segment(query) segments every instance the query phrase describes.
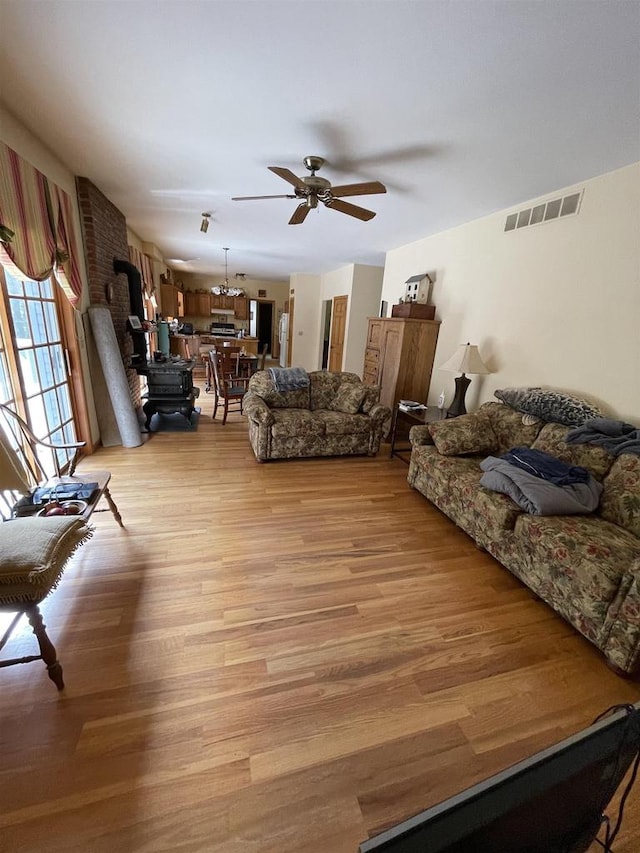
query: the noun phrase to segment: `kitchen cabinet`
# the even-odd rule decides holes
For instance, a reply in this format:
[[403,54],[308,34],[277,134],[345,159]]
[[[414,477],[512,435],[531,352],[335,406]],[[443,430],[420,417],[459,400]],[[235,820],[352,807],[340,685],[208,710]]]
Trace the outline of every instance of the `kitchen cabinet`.
[[206,292],[204,293],[186,290],[184,294],[185,300],[185,316],[192,317],[209,317],[211,313],[211,294]]
[[248,304],[249,300],[245,297],[211,294],[210,299],[210,312],[215,314],[216,310],[234,311],[234,319],[245,321],[249,318]]
[[408,399],[423,403],[427,401],[440,323],[439,321],[397,318],[370,318],[369,322],[363,370],[363,380],[367,385],[380,385],[380,402],[394,411],[400,399]]
[[184,292],[178,288],[171,284],[162,283],[160,292],[162,313],[166,317],[184,317]]
[[210,298],[211,300],[211,311],[215,313],[215,309],[227,310],[234,310],[234,297],[225,295],[212,294]]
[[248,302],[250,301],[245,297],[234,297],[234,317],[236,320],[245,321],[249,319]]

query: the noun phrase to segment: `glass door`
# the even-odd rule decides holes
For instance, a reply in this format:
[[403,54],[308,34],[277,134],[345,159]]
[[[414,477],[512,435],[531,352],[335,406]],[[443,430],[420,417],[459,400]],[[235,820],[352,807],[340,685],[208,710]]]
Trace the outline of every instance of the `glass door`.
[[[3,306],[0,331],[2,340],[0,371],[0,402],[7,403],[27,419],[33,432],[38,438],[57,443],[67,443],[77,441],[67,366],[67,355],[63,340],[56,298],[57,285],[50,279],[40,282],[16,277],[4,268],[4,289],[2,296]],[[59,463],[64,465],[72,455],[58,450]],[[52,471],[51,461],[45,458],[40,460],[46,470]]]

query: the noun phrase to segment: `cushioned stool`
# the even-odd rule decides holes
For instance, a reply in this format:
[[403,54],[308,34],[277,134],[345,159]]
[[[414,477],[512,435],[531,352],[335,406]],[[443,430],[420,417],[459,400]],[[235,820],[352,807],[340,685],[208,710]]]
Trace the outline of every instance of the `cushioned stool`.
[[0,524],[0,611],[12,612],[16,614],[0,642],[0,650],[4,647],[23,613],[27,616],[39,644],[40,654],[5,660],[0,660],[0,667],[42,659],[47,667],[48,674],[60,691],[64,686],[62,672],[55,648],[48,636],[38,606],[58,584],[68,560],[77,548],[92,536],[93,530],[81,517],[33,517],[17,519]]

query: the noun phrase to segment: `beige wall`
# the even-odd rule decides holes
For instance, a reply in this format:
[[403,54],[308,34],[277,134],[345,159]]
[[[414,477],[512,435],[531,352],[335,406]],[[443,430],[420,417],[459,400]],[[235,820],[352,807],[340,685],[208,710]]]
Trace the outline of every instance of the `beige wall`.
[[349,305],[347,346],[345,348],[344,370],[353,372],[362,377],[368,327],[368,317],[372,316],[377,317],[379,313],[384,268],[364,265],[355,265],[353,273],[353,286]]
[[293,338],[291,366],[302,367],[310,371],[318,369],[321,323],[321,276],[308,274],[296,273],[290,276],[290,288],[291,294],[294,298],[294,309],[293,328],[289,328],[289,333]]
[[292,357],[292,366],[301,366],[308,370],[317,370],[321,367],[322,345],[322,303],[337,296],[348,296],[348,301],[343,360],[343,370],[362,375],[368,316],[378,316],[383,273],[383,268],[356,264],[351,264],[337,270],[320,275],[297,274],[291,275],[291,287],[295,289],[294,342]]
[[[437,369],[460,344],[469,341],[478,345],[485,361],[495,372],[491,376],[474,376],[467,397],[468,409],[492,398],[496,387],[539,385],[586,396],[602,405],[608,415],[640,422],[640,163],[575,185],[585,190],[579,214],[507,233],[503,232],[506,215],[530,205],[526,203],[388,252],[381,299],[397,303],[409,275],[436,270],[432,299],[437,308],[436,318],[442,321],[428,402],[434,403],[443,389],[450,404],[454,388],[454,375]],[[543,197],[547,199],[572,191],[573,186]]]

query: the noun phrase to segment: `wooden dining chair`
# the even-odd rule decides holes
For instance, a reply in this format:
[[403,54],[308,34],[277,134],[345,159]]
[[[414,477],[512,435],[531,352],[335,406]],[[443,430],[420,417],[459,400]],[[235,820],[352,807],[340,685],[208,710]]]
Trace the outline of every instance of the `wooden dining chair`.
[[223,404],[223,413],[222,424],[225,425],[229,411],[238,411],[242,414],[243,398],[247,391],[249,378],[238,375],[239,361],[239,351],[236,357],[224,350],[210,352],[210,358],[215,387],[214,408],[212,418],[215,419],[219,403]]
[[[75,467],[84,442],[56,443],[38,439],[24,420],[8,406],[0,403],[0,612],[12,613],[12,618],[0,639],[0,651],[4,648],[22,616],[27,616],[39,646],[39,654],[0,660],[0,668],[40,660],[44,661],[49,676],[60,690],[64,687],[62,671],[55,648],[47,634],[39,606],[59,583],[67,562],[77,548],[93,534],[93,528],[87,523],[103,495],[116,521],[123,527],[122,520],[109,491],[110,473],[105,470],[76,476]],[[77,515],[42,515],[44,505],[37,502],[41,494],[45,502],[47,494],[60,502],[55,511],[62,510],[65,495],[85,495],[86,500],[76,500]]]

